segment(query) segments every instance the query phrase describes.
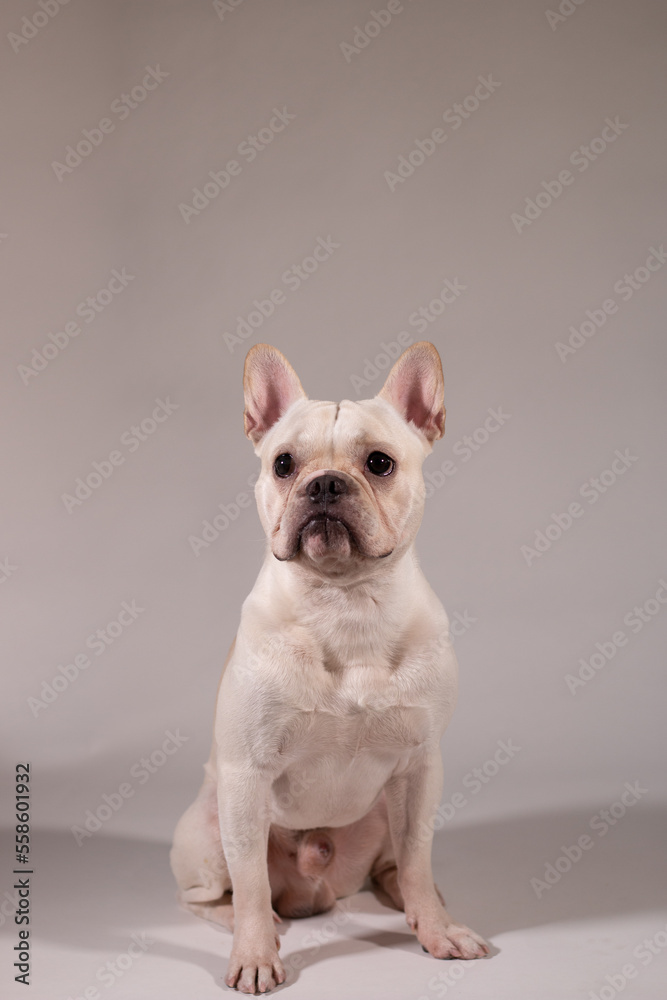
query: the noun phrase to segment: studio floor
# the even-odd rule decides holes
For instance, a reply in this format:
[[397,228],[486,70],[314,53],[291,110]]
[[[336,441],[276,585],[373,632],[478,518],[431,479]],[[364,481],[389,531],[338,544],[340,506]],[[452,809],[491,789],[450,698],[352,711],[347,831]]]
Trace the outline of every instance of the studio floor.
[[[562,849],[571,848],[591,816],[585,809],[513,817],[448,827],[435,835],[434,868],[452,914],[487,937],[492,945],[491,957],[480,961],[438,961],[424,954],[399,913],[384,906],[370,890],[341,901],[329,914],[281,924],[281,956],[288,969],[288,981],[276,990],[295,1000],[346,998],[418,1000],[446,997],[501,1000],[612,1000],[618,994],[643,1000],[665,1000],[667,979],[667,860],[665,856],[665,811],[639,806],[567,868]],[[120,998],[172,1000],[215,998],[228,991],[223,981],[231,946],[231,935],[178,909],[168,863],[169,844],[98,832],[78,847],[69,830],[36,832],[33,847],[32,991],[10,982],[9,997],[31,995],[42,1000]],[[11,950],[16,941],[10,892],[3,892],[3,980],[11,979]],[[545,889],[540,887],[549,861],[566,870]],[[553,845],[552,856],[545,856],[545,845]],[[7,841],[1,856],[11,856]]]

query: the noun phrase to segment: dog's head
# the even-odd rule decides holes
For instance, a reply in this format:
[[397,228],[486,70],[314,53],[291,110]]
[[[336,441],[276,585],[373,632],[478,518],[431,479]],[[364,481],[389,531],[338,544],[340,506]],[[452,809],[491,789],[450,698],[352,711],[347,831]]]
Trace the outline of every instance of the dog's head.
[[423,341],[408,348],[393,366],[380,393],[374,399],[336,403],[308,399],[293,368],[279,350],[261,343],[249,350],[244,368],[245,430],[263,464],[255,491],[261,521],[276,560],[297,560],[322,573],[338,575],[405,551],[415,538],[423,513],[424,487],[421,466],[434,441],[444,433],[443,374],[439,356],[433,344]]

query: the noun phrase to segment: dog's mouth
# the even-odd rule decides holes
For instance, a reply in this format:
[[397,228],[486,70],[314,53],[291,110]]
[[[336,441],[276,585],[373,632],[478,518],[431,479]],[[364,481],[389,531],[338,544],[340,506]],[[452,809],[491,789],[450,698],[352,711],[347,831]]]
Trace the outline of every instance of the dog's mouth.
[[346,519],[330,511],[319,511],[304,518],[293,536],[293,541],[289,554],[281,555],[274,551],[274,556],[280,561],[291,561],[301,552],[308,556],[317,560],[330,558],[339,559],[346,559],[353,555],[383,559],[392,554],[393,549],[377,554],[367,551],[357,532]]
[[297,549],[303,547],[314,555],[349,555],[352,547],[358,548],[356,537],[353,531],[347,522],[341,518],[326,512],[310,515],[304,522],[298,532],[297,539]]

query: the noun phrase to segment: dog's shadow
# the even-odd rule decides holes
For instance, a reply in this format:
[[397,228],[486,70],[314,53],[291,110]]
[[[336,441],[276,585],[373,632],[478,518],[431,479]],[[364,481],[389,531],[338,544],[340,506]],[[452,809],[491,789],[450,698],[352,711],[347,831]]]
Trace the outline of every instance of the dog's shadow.
[[[606,829],[599,823],[591,829],[592,809],[527,815],[446,828],[436,834],[433,847],[434,874],[453,916],[491,940],[502,933],[546,925],[664,909],[667,883],[667,857],[664,850],[667,810],[638,804]],[[122,953],[133,930],[169,928],[191,918],[178,908],[168,860],[169,844],[97,834],[78,847],[68,831],[35,831],[34,856],[40,859],[36,898],[41,936],[67,949],[74,941],[80,948]],[[289,982],[298,977],[298,970],[331,957],[381,948],[421,953],[420,945],[406,927],[402,932],[401,915],[385,906],[381,892],[365,891],[339,903],[335,910],[318,918],[285,922],[278,928],[282,934],[295,924],[303,928],[302,946],[288,953],[283,946],[281,956],[290,969]],[[174,944],[169,933],[151,945],[151,954],[200,965],[221,986],[225,965],[202,922],[201,948]],[[2,831],[3,856],[10,856],[13,831]],[[386,917],[393,913],[399,923],[386,930]],[[583,850],[576,843],[585,834],[591,846]],[[372,929],[374,914],[378,917],[377,930]]]

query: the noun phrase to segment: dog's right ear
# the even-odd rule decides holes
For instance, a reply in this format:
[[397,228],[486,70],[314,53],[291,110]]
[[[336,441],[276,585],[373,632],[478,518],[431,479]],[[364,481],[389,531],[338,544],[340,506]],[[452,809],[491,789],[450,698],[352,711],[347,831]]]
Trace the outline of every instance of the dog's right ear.
[[243,378],[245,403],[244,418],[244,431],[254,445],[257,445],[266,432],[276,423],[293,402],[307,397],[293,368],[281,352],[272,346],[265,344],[257,344],[251,348],[246,357]]

